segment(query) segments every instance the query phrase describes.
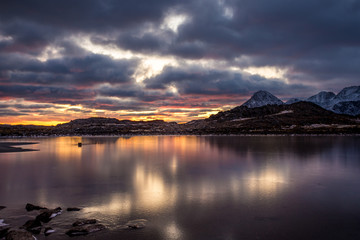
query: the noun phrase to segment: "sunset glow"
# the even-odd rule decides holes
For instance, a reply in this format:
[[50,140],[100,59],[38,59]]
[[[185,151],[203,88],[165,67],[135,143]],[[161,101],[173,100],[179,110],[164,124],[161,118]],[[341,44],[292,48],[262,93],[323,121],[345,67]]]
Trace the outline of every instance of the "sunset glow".
[[[207,117],[216,113],[242,104],[257,90],[268,91],[285,101],[291,96],[299,98],[312,95],[322,90],[338,92],[344,87],[358,84],[359,49],[355,43],[359,40],[357,36],[359,21],[351,21],[353,12],[343,12],[353,8],[351,1],[337,3],[325,9],[318,5],[307,8],[307,2],[289,5],[281,3],[268,6],[268,2],[254,3],[246,0],[236,1],[219,0],[197,1],[156,1],[151,3],[141,0],[138,4],[125,2],[107,3],[95,0],[83,7],[80,3],[72,6],[58,0],[52,5],[18,1],[2,2],[0,8],[0,124],[21,124],[54,125],[78,118],[101,117],[147,121],[157,119],[182,123]],[[318,18],[307,21],[296,15],[304,9],[311,16],[317,16],[316,10],[324,13]],[[338,26],[334,30],[328,26]],[[274,6],[283,6],[280,10]]]

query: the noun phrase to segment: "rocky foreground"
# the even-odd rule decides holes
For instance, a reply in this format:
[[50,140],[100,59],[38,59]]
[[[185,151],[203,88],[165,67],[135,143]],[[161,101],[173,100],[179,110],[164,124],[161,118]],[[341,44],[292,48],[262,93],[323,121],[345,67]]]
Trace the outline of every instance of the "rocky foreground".
[[113,118],[98,118],[78,119],[62,124],[55,126],[0,125],[0,136],[46,136],[69,135],[159,135],[194,134],[198,135],[205,134],[360,134],[360,115],[355,116],[336,113],[325,109],[311,102],[297,102],[292,104],[270,105],[255,107],[240,106],[227,111],[221,112],[206,119],[192,121],[185,124],[178,124],[175,122],[165,122],[161,120],[149,121],[138,121],[120,120]]
[[[50,223],[51,220],[62,213],[63,211],[61,207],[58,207],[54,209],[49,209],[45,207],[35,205],[28,203],[25,207],[26,211],[38,211],[38,214],[35,218],[27,220],[22,226],[11,226],[10,224],[6,223],[6,219],[0,219],[0,239],[11,240],[32,240],[36,239],[36,235],[43,234],[47,237],[57,231],[57,226]],[[107,227],[102,224],[99,224],[96,219],[78,219],[70,225],[68,230],[64,232],[67,236],[72,237],[91,234],[97,232],[104,230]],[[134,229],[140,229],[145,227],[147,220],[143,219],[139,219],[135,220],[131,220],[124,225],[119,226],[119,229],[123,230]],[[81,208],[71,207],[73,208],[67,208],[67,212],[74,211],[81,211]],[[4,206],[0,206],[0,210],[7,208]]]

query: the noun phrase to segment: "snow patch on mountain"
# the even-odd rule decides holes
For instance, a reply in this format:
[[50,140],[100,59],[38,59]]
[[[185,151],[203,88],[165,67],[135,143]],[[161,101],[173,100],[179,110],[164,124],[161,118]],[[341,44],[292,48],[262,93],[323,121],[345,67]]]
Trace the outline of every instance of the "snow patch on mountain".
[[245,102],[242,106],[245,106],[251,108],[259,107],[267,105],[280,105],[284,104],[283,102],[272,94],[266,91],[265,91],[262,90],[255,93],[254,94],[249,100]]

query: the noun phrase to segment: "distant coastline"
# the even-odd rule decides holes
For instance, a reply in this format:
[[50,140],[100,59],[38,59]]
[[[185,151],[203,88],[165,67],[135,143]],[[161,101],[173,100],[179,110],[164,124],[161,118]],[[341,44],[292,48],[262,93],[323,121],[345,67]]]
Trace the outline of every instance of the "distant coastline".
[[26,137],[37,136],[97,136],[101,135],[114,136],[163,135],[295,135],[312,134],[319,135],[349,135],[360,134],[360,115],[355,116],[344,114],[339,114],[323,108],[315,103],[302,101],[291,104],[271,105],[266,105],[258,107],[239,106],[227,111],[220,112],[205,119],[191,121],[184,124],[179,124],[175,122],[166,122],[162,120],[144,121],[139,121],[121,120],[114,118],[109,118],[95,117],[84,119],[76,119],[69,122],[52,126],[18,125],[0,125],[0,137],[7,137],[22,136]]

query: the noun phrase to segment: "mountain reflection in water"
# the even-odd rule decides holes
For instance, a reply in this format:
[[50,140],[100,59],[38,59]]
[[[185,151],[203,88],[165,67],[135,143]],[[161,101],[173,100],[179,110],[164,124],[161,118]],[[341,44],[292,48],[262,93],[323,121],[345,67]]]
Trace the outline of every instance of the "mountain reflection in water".
[[[14,225],[25,217],[14,216],[29,202],[52,207],[80,206],[84,209],[72,216],[64,214],[54,219],[54,223],[59,223],[61,229],[51,236],[55,239],[63,239],[62,228],[75,217],[95,218],[107,226],[107,231],[90,236],[95,239],[138,239],[290,239],[336,239],[348,235],[350,240],[360,236],[358,225],[360,217],[360,146],[360,137],[270,136],[138,136],[134,137],[64,137],[36,139],[40,151],[0,154],[0,205],[9,206],[0,212],[0,218],[5,220],[7,215]],[[149,219],[147,228],[136,231],[124,231],[118,227],[130,220],[141,218]],[[34,141],[34,139],[21,139],[21,141]],[[83,145],[78,147],[80,141]]]

